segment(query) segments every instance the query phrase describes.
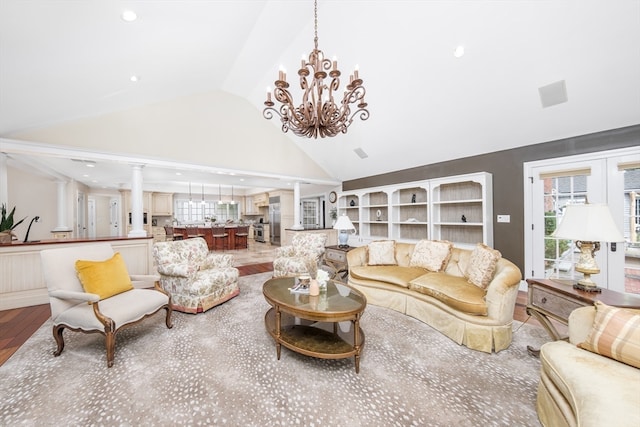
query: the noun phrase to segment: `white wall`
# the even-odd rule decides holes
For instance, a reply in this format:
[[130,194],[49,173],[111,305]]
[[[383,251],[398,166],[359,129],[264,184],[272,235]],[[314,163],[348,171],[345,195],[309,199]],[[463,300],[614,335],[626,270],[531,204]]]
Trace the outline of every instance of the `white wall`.
[[49,178],[45,178],[16,168],[7,167],[8,189],[8,209],[17,208],[13,219],[17,221],[22,218],[27,217],[23,223],[13,231],[20,241],[24,240],[29,223],[35,215],[40,216],[39,222],[32,225],[28,240],[51,239],[51,231],[57,224],[57,184]]

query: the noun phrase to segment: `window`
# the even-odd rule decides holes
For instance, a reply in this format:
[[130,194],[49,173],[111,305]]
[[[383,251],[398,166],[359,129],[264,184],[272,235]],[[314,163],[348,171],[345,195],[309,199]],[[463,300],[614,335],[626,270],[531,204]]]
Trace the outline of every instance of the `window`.
[[544,226],[545,252],[544,256],[545,264],[545,277],[553,277],[570,279],[574,276],[573,268],[579,254],[570,240],[556,239],[552,234],[561,220],[567,204],[582,204],[586,203],[587,175],[568,175],[570,176],[548,177],[543,178],[544,196]]
[[215,218],[216,222],[225,222],[230,219],[234,221],[239,219],[239,213],[238,204],[220,203],[213,201],[206,201],[203,203],[199,201],[191,203],[185,199],[177,199],[175,202],[175,216],[179,223],[202,223],[206,220],[212,220]]

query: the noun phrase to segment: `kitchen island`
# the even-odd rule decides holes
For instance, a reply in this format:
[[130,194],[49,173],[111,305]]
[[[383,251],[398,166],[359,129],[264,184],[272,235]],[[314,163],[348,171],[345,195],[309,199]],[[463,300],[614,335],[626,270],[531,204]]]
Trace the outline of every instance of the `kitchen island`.
[[110,242],[115,252],[120,252],[127,265],[129,274],[155,274],[152,255],[153,238],[149,236],[136,238],[122,237],[82,238],[51,239],[27,242],[16,242],[0,245],[0,310],[4,310],[21,307],[49,303],[48,294],[41,268],[40,251],[46,249],[61,248],[98,242]]
[[[236,237],[236,233],[239,227],[246,227],[248,230],[248,225],[232,224],[227,225],[215,226],[201,226],[203,225],[194,226],[195,234],[204,238],[207,244],[209,250],[236,249],[246,248],[246,245],[240,245]],[[184,240],[189,237],[186,226],[174,226],[174,235],[181,235]],[[213,234],[222,234],[227,234],[225,244],[213,238]],[[225,229],[223,233],[221,229]]]

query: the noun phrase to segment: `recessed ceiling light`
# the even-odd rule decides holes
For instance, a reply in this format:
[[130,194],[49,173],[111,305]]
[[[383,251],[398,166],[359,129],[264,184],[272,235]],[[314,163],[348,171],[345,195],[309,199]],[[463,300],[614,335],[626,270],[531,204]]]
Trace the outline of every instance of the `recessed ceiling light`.
[[130,10],[127,10],[123,12],[121,16],[124,21],[128,22],[132,22],[136,20],[137,18],[137,14],[134,12]]
[[86,167],[93,168],[95,167],[95,164],[93,163],[86,163]]
[[180,172],[176,172],[177,177],[178,176],[181,176],[183,174]]
[[140,78],[136,75],[132,75],[130,78],[130,81],[136,83],[134,82],[138,82]]
[[454,56],[457,58],[461,58],[464,54],[465,53],[464,48],[464,46],[460,45],[458,46],[457,46],[454,52]]

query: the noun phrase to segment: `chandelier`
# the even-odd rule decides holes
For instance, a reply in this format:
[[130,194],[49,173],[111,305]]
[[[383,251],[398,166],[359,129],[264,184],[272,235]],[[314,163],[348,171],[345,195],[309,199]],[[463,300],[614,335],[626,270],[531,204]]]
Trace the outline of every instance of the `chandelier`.
[[[286,133],[290,128],[296,135],[311,138],[336,136],[340,133],[346,133],[354,118],[358,113],[361,120],[368,120],[369,114],[364,97],[366,92],[356,68],[351,76],[338,104],[334,97],[339,98],[340,77],[341,73],[337,68],[337,60],[326,59],[322,51],[318,49],[318,37],[317,0],[314,0],[314,25],[315,31],[314,48],[309,55],[308,62],[303,57],[301,67],[298,71],[300,78],[300,85],[303,92],[301,105],[296,106],[292,96],[288,90],[289,84],[286,80],[286,73],[280,69],[278,80],[276,80],[273,95],[280,104],[279,108],[275,109],[271,91],[267,89],[267,100],[263,103],[267,106],[263,111],[263,116],[267,119],[271,119],[277,113],[282,123],[282,130]],[[324,81],[328,74],[331,81]],[[352,112],[352,105],[358,108]]]

